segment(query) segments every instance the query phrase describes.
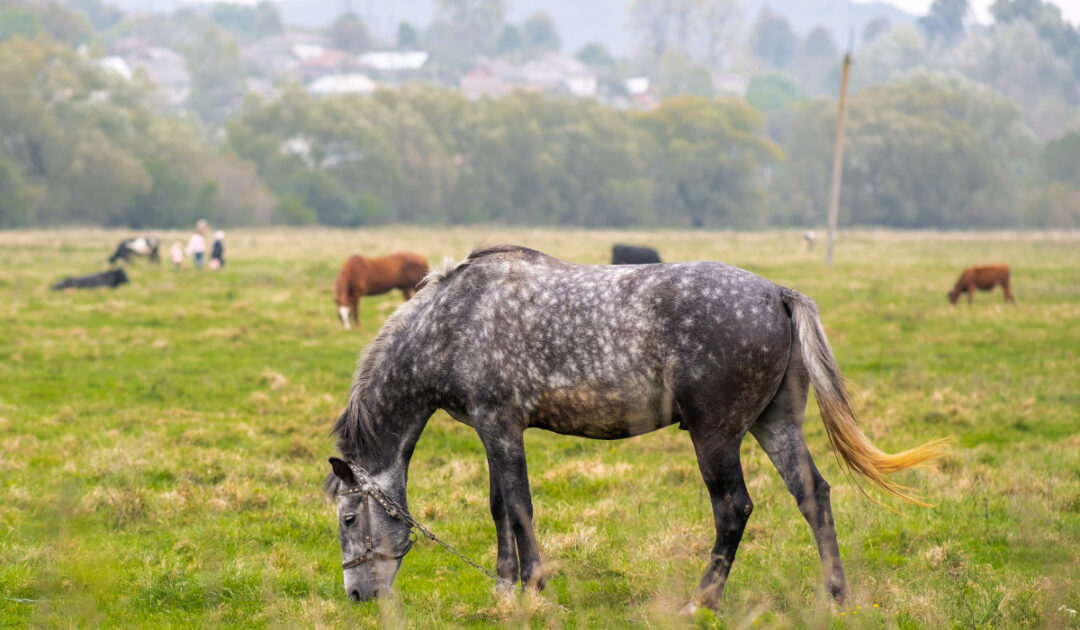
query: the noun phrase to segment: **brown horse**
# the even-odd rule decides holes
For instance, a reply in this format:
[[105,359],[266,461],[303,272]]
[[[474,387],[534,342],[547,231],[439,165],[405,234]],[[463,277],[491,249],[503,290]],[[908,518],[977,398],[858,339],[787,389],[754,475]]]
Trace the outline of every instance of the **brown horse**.
[[382,258],[367,258],[353,255],[344,262],[336,280],[336,301],[339,317],[346,330],[350,329],[349,317],[359,328],[359,315],[358,304],[360,297],[367,295],[378,295],[400,288],[405,299],[409,300],[428,271],[427,261],[421,256],[408,252],[398,252]]
[[1000,263],[992,265],[969,267],[963,271],[954,288],[947,294],[950,302],[955,305],[961,295],[966,293],[970,305],[976,290],[989,291],[1000,285],[1003,289],[1005,302],[1016,302],[1010,289],[1010,270],[1008,264]]

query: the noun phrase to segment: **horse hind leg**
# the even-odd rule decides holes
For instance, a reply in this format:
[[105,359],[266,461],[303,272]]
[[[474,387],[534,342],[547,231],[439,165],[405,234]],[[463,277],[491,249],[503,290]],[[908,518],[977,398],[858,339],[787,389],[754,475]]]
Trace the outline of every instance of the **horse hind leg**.
[[[849,596],[849,589],[839,552],[830,498],[830,487],[817,469],[806,444],[802,429],[808,391],[808,376],[799,354],[793,354],[780,389],[750,430],[777,469],[814,534],[823,569],[826,589],[836,601],[842,602]],[[796,344],[792,352],[799,352]]]

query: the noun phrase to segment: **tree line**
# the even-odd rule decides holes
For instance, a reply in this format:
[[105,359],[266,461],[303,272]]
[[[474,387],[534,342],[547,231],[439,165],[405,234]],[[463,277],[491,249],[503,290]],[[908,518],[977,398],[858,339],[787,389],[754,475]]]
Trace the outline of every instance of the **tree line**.
[[[824,33],[812,32],[795,56],[784,25],[764,13],[753,39],[768,67],[753,77],[744,98],[686,94],[666,98],[649,111],[628,111],[598,103],[520,92],[504,99],[469,101],[455,91],[419,83],[365,97],[312,97],[297,85],[283,85],[275,97],[237,96],[236,74],[233,58],[208,45],[195,74],[194,107],[181,115],[160,106],[143,77],[126,82],[95,63],[93,28],[129,29],[129,24],[95,0],[77,0],[88,9],[78,14],[54,3],[0,5],[0,226],[96,225],[142,227],[188,226],[202,216],[222,225],[315,223],[351,227],[389,223],[703,227],[734,228],[823,224],[835,123],[835,102],[792,78],[790,69],[836,51]],[[919,31],[868,24],[853,80],[840,223],[915,228],[1080,227],[1080,133],[1070,131],[1080,54],[1076,34],[1039,0],[998,0],[999,26],[992,31],[960,35],[948,0],[938,0]],[[699,29],[704,13],[662,23],[650,45],[669,61],[678,46],[691,46],[702,59],[717,47],[725,16],[713,16],[714,31],[686,30],[683,23]],[[244,9],[213,8],[213,19],[248,38],[283,28],[266,6]],[[557,35],[534,19],[519,28],[528,47],[552,46]],[[445,3],[446,23],[486,29],[498,46],[499,25],[452,14]],[[660,18],[644,0],[634,3],[640,25]],[[174,17],[191,28],[206,26],[196,15]],[[612,62],[595,49],[597,64]],[[337,23],[345,42],[348,21]],[[932,49],[944,62],[927,62]],[[705,2],[696,11],[719,7]]]

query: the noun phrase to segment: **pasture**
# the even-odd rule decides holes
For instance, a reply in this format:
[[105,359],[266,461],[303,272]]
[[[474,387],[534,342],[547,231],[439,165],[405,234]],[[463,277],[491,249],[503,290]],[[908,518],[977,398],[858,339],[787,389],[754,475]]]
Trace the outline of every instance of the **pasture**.
[[[115,290],[49,292],[60,277],[100,271],[123,233],[93,230],[0,233],[0,627],[488,627],[587,627],[1080,628],[1080,331],[1080,234],[850,232],[842,234],[834,268],[823,269],[824,240],[808,255],[799,231],[750,233],[394,228],[374,230],[239,230],[229,233],[225,271],[179,271],[138,262],[129,267],[130,284]],[[919,509],[870,491],[892,510],[866,499],[833,459],[814,402],[808,408],[806,430],[811,451],[830,484],[840,545],[854,596],[839,609],[822,590],[821,571],[809,529],[764,453],[750,437],[743,445],[743,465],[755,507],[717,614],[678,615],[699,580],[714,536],[710,508],[687,435],[674,428],[619,442],[590,441],[531,431],[526,438],[539,544],[553,573],[542,595],[498,599],[489,580],[430,541],[421,540],[403,562],[394,599],[355,605],[344,596],[334,508],[319,488],[335,450],[328,433],[343,405],[359,351],[401,299],[399,292],[361,301],[361,329],[344,333],[334,313],[333,278],[348,254],[381,255],[408,248],[434,261],[463,257],[473,245],[516,242],[577,262],[606,263],[613,242],[650,244],[668,261],[711,259],[734,263],[815,298],[868,437],[891,452],[943,435],[957,439],[950,456],[899,477],[935,506]],[[440,413],[431,420],[412,461],[408,499],[414,516],[481,564],[493,568],[495,549],[483,450],[473,431]],[[951,307],[945,295],[966,265],[999,261],[1010,263],[1016,304],[1004,306],[1000,290]],[[158,233],[165,245],[187,235]]]

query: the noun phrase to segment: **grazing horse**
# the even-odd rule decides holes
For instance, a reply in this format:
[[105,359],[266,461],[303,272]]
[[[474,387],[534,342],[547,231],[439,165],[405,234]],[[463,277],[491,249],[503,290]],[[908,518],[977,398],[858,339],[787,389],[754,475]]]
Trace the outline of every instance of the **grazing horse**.
[[346,330],[350,329],[349,318],[359,327],[359,298],[366,295],[379,295],[399,288],[402,292],[405,300],[409,300],[428,271],[427,261],[421,256],[408,252],[400,252],[381,258],[366,258],[359,256],[352,256],[345,261],[336,279],[336,301],[339,318]]
[[155,237],[147,236],[143,237],[132,238],[121,241],[113,254],[107,261],[111,264],[116,264],[117,261],[122,260],[129,263],[133,257],[137,255],[147,257],[149,261],[156,264],[160,262],[159,255],[159,251],[160,241]]
[[515,583],[542,589],[545,577],[533,524],[523,431],[530,427],[595,439],[629,438],[675,424],[688,431],[713,507],[716,541],[692,606],[716,608],[752,507],[740,464],[740,445],[746,432],[752,433],[774,463],[814,533],[830,594],[841,601],[850,593],[840,560],[828,485],[814,465],[801,431],[809,384],[813,383],[831,445],[850,469],[896,495],[915,502],[906,489],[885,477],[941,454],[936,441],[893,456],[879,450],[860,432],[813,300],[742,269],[711,262],[618,267],[571,264],[523,247],[500,246],[474,251],[459,265],[432,272],[415,298],[399,307],[387,320],[361,358],[344,410],[333,429],[343,459],[333,458],[324,489],[336,496],[345,588],[351,600],[365,600],[388,591],[411,544],[406,487],[409,460],[431,413],[440,408],[474,429],[485,447],[490,477],[490,506],[497,533],[497,572],[502,588]]
[[970,305],[973,300],[973,296],[976,290],[989,291],[999,285],[1003,288],[1005,302],[1016,302],[1010,290],[1010,270],[1008,264],[1000,263],[994,265],[976,266],[965,269],[952,290],[947,293],[950,303],[956,305],[960,295],[966,293]]
[[118,286],[129,282],[127,275],[123,268],[115,268],[101,273],[78,277],[67,277],[52,286],[52,290],[57,291],[72,288],[86,288],[109,287],[114,289]]
[[643,264],[660,263],[661,261],[659,254],[655,249],[647,247],[621,244],[615,244],[612,250],[612,265],[631,264]]

